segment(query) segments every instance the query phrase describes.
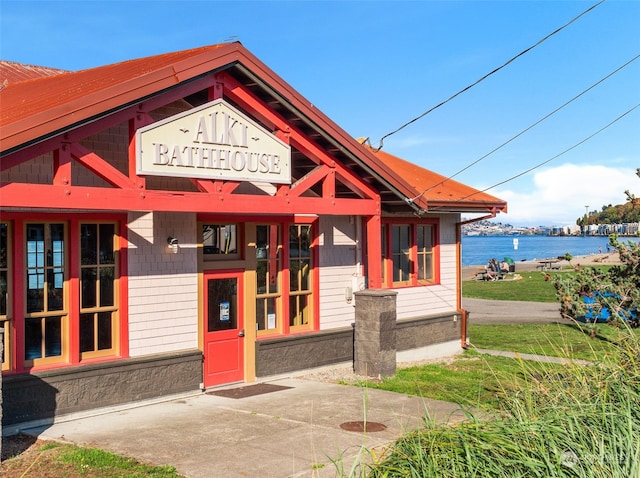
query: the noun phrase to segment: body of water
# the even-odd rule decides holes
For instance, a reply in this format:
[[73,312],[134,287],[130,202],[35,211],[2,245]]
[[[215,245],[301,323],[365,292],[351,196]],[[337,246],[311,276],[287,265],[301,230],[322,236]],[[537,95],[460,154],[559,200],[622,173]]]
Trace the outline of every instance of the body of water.
[[[493,257],[501,261],[504,257],[510,257],[516,262],[527,260],[532,260],[558,257],[569,253],[573,256],[589,255],[601,252],[606,254],[609,241],[607,236],[589,236],[585,237],[577,236],[462,236],[462,266],[477,265],[484,265]],[[638,238],[630,238],[620,237],[620,241],[624,243],[629,241],[638,242]],[[517,249],[514,248],[514,239],[517,239]]]

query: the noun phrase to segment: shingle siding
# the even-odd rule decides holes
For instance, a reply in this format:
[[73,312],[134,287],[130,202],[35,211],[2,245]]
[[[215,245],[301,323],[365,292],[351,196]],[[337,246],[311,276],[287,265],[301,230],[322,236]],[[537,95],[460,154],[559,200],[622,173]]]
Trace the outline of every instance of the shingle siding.
[[[187,349],[198,347],[198,302],[196,216],[190,213],[130,213],[129,262],[129,311],[130,355],[134,356]],[[168,236],[177,236],[181,245],[178,255],[168,251],[167,242]]]

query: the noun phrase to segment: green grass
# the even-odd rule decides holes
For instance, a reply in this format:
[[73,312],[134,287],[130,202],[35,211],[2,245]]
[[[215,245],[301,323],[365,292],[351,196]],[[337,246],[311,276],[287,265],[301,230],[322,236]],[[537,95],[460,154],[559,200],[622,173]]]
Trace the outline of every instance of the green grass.
[[[533,301],[536,302],[556,302],[553,280],[545,281],[545,274],[538,271],[517,273],[517,275],[523,279],[516,280],[512,279],[514,275],[504,280],[492,281],[481,281],[471,280],[462,282],[462,295],[465,297],[498,300]],[[554,272],[550,274],[552,277],[557,274],[563,274],[566,272]]]
[[[469,329],[470,342],[474,347],[482,349],[491,349],[549,356],[565,357],[586,360],[602,359],[604,355],[613,351],[622,338],[628,333],[614,326],[603,324],[596,327],[597,333],[594,338],[590,338],[589,334],[592,329],[568,323],[566,324],[516,324],[490,325],[470,324]],[[636,329],[632,332],[640,336],[640,330]]]
[[[371,381],[359,383],[363,386],[432,399],[447,401],[475,407],[479,406],[493,408],[498,404],[498,396],[505,387],[511,388],[513,380],[518,381],[523,375],[523,362],[514,359],[480,354],[470,350],[465,352],[450,363],[444,362],[399,369],[393,377],[384,378],[381,382]],[[538,363],[530,363],[527,368],[542,368]]]
[[[501,388],[515,386],[523,375],[523,362],[516,359],[479,354],[472,349],[465,352],[451,361],[410,367],[397,370],[396,374],[381,381],[365,381],[358,384],[363,386],[458,403],[466,405],[495,407],[499,399],[497,395]],[[499,350],[530,354],[595,361],[602,360],[616,351],[630,332],[606,325],[598,326],[595,338],[589,336],[590,329],[584,329],[572,324],[534,324],[478,325],[471,324],[469,331],[472,348]],[[561,371],[565,366],[528,362],[525,369],[533,371],[556,367]],[[631,332],[636,339],[640,339],[640,329]]]
[[[467,280],[462,281],[462,293],[463,297],[497,300],[531,301],[536,302],[557,302],[553,280],[556,275],[572,273],[572,269],[564,269],[562,270],[549,272],[550,280],[545,280],[546,273],[537,270],[528,272],[524,271],[513,274],[509,274],[506,279],[495,281]],[[608,270],[611,266],[595,266],[596,269]]]
[[134,459],[117,455],[106,451],[95,448],[82,447],[70,444],[63,444],[55,442],[49,442],[41,445],[37,450],[33,449],[3,461],[0,467],[0,475],[11,477],[72,477],[101,478],[182,478],[173,466],[157,466],[141,463]]
[[168,466],[154,466],[141,463],[131,458],[121,456],[96,448],[88,448],[64,445],[61,453],[58,458],[60,462],[71,464],[75,467],[78,472],[85,472],[90,470],[94,473],[98,473],[106,477],[127,477],[174,478],[179,477],[174,467]]

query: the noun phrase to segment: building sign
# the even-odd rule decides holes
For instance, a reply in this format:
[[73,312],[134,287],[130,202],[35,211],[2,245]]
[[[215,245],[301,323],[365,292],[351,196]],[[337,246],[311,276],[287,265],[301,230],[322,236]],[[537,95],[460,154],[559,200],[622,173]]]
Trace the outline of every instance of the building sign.
[[137,130],[137,144],[136,167],[138,175],[147,175],[276,183],[291,183],[291,152],[290,147],[251,119],[220,99]]

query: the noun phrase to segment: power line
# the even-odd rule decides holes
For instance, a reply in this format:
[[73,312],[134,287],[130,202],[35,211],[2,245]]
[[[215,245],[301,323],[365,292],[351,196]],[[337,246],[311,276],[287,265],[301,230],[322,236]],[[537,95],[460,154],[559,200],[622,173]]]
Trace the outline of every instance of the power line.
[[422,118],[433,111],[447,103],[478,84],[490,76],[496,73],[517,59],[541,44],[545,41],[576,21],[581,17],[597,7],[606,0],[601,0],[578,15],[564,25],[558,28],[538,41],[533,45],[527,48],[500,66],[496,68],[473,83],[464,88],[445,100],[404,124],[395,130],[385,135],[380,138],[378,148],[373,150],[377,152],[382,149],[384,139],[398,132]]
[[556,155],[526,170],[482,190],[476,191],[466,196],[460,198],[457,200],[463,200],[480,193],[485,192],[496,187],[504,184],[520,177],[540,167],[545,165],[572,150],[586,142],[611,126],[633,111],[640,106],[640,103],[639,103],[622,114],[612,121],[595,132]]
[[640,58],[640,54],[639,54],[595,83],[535,122],[495,148],[478,159],[458,171],[452,175],[425,189],[421,193],[414,197],[409,199],[409,202],[413,202],[421,196],[430,190],[441,185],[457,176],[499,150],[550,117],[603,82],[630,64]]

